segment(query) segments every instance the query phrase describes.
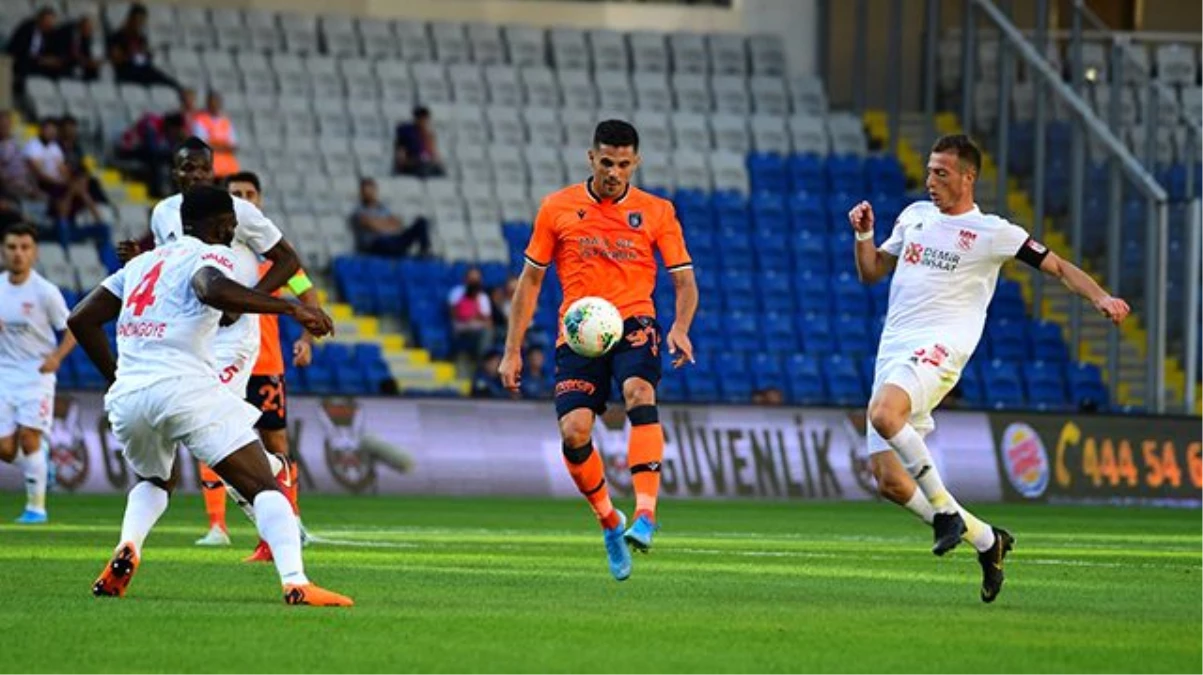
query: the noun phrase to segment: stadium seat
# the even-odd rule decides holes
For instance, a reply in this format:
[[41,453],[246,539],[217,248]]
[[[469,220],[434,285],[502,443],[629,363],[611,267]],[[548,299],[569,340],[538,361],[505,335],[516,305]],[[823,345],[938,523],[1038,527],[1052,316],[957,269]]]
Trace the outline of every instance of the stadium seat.
[[795,354],[787,359],[785,365],[785,373],[787,380],[787,387],[786,392],[790,402],[797,405],[811,405],[824,402],[826,398],[823,375],[820,369],[818,360],[814,356]]
[[832,354],[824,358],[821,362],[824,379],[832,403],[843,406],[863,407],[869,400],[855,359],[836,354]]

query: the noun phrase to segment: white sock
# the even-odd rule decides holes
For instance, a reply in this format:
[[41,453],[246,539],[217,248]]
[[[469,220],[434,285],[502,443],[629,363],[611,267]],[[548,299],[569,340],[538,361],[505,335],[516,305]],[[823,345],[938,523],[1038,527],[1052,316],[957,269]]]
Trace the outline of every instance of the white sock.
[[47,469],[47,452],[40,448],[32,454],[20,454],[18,460],[23,470],[27,497],[26,509],[45,514],[45,498],[48,478]]
[[254,500],[254,509],[259,536],[269,545],[282,584],[293,585],[302,585],[310,583],[304,573],[299,526],[286,497],[277,490],[267,490],[259,493]]
[[933,520],[934,513],[934,509],[921,490],[916,489],[913,493],[911,498],[902,506],[913,513],[926,523],[931,524]]
[[966,531],[962,539],[970,543],[977,551],[982,552],[990,549],[995,544],[995,534],[992,526],[979,519],[967,510],[953,498],[952,503],[961,515],[966,527]]
[[923,439],[908,423],[892,438],[886,440],[899,455],[905,468],[915,479],[923,493],[937,513],[952,513],[956,511],[955,504],[943,483],[929,451]]
[[[227,483],[223,483],[227,493],[253,525],[257,522],[254,507],[245,499],[239,494],[237,490]],[[277,476],[284,467],[284,463],[272,453],[264,451],[268,459],[269,466],[273,476]]]
[[143,544],[150,531],[168,507],[169,494],[161,488],[148,481],[140,481],[127,495],[127,504],[122,525],[121,538],[119,544],[129,542],[133,545],[140,558]]

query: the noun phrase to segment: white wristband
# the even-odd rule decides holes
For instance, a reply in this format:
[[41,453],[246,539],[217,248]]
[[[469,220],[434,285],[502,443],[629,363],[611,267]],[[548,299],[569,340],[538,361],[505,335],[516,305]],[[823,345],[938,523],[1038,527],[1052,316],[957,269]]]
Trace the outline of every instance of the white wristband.
[[874,232],[872,231],[863,232],[857,231],[855,234],[855,238],[857,242],[872,240],[874,237]]

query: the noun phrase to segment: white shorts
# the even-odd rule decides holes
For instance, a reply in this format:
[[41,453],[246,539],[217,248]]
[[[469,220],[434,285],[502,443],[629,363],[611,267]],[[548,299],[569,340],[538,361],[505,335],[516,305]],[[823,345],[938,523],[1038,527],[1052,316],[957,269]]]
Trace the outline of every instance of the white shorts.
[[[939,344],[916,349],[911,352],[885,356],[879,355],[875,368],[874,395],[886,384],[897,386],[908,394],[911,404],[911,416],[909,423],[923,437],[935,430],[935,423],[931,413],[958,383],[966,359]],[[892,449],[870,423],[867,427],[867,451],[870,455]]]
[[7,437],[13,435],[19,427],[37,430],[45,434],[51,431],[53,423],[54,399],[55,395],[53,387],[37,386],[10,386],[0,387],[0,437]]
[[210,380],[199,383],[195,380],[186,381],[166,380],[105,400],[105,409],[114,434],[122,444],[126,461],[139,477],[168,480],[172,473],[177,444],[182,443],[194,457],[213,467],[237,450],[256,441],[258,437],[253,427],[261,412],[230,393],[227,389]]
[[225,388],[242,400],[247,399],[247,387],[252,373],[254,362],[244,356],[238,356],[228,357],[220,354],[217,358],[219,379]]

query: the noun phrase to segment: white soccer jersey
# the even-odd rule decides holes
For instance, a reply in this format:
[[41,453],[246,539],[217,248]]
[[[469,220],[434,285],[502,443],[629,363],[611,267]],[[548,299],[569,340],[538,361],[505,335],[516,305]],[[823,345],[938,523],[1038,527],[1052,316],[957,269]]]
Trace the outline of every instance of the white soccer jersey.
[[972,355],[979,341],[985,324],[987,308],[993,295],[1001,265],[1014,258],[1030,237],[1025,230],[998,216],[982,214],[976,205],[970,212],[955,216],[943,215],[932,202],[915,202],[899,215],[890,238],[881,246],[881,250],[898,258],[889,293],[889,307],[877,358],[907,354],[918,348],[941,344],[955,352],[960,366]]
[[[284,237],[278,227],[250,202],[234,196],[233,201],[237,222],[232,247],[235,270],[233,278],[245,286],[253,288],[258,282],[259,257],[275,246]],[[258,315],[244,315],[235,323],[218,331],[214,352],[219,363],[227,364],[238,362],[253,364],[257,359],[260,341]],[[180,193],[159,202],[152,211],[151,228],[156,246],[161,246],[184,236],[180,211],[183,199]]]
[[12,284],[8,272],[0,272],[0,387],[13,390],[35,386],[54,387],[55,374],[42,374],[37,371],[43,362],[57,347],[55,331],[65,331],[69,312],[64,297],[58,288],[35,271],[31,271],[29,276],[22,284]]
[[123,268],[102,282],[105,288],[121,299],[122,309],[117,320],[117,339],[118,361],[117,380],[108,395],[115,396],[165,380],[188,378],[217,382],[213,346],[222,312],[200,302],[191,286],[193,275],[203,267],[213,267],[232,279],[236,270],[232,252],[228,247],[208,245],[193,237],[183,236],[175,241],[134,258]]

